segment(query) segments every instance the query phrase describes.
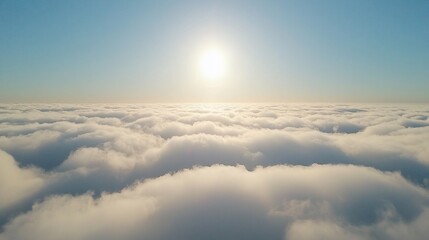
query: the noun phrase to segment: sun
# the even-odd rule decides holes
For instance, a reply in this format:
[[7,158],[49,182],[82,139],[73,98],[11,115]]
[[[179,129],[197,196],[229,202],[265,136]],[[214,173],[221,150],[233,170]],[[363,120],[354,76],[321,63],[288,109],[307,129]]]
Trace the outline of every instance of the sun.
[[201,56],[199,63],[199,68],[203,76],[207,79],[211,80],[215,80],[220,78],[224,75],[225,71],[225,59],[224,55],[221,50],[215,48],[211,48],[211,49],[206,50]]

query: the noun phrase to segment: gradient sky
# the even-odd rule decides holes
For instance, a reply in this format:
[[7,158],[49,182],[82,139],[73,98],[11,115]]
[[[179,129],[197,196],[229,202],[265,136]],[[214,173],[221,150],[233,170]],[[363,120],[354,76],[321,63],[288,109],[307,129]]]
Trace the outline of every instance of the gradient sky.
[[[235,101],[388,102],[429,102],[429,1],[343,1],[100,1],[30,1],[0,0],[0,102],[148,102]],[[214,45],[221,49],[227,57],[227,70],[223,78],[215,83],[209,83],[197,73],[197,59],[202,50]]]

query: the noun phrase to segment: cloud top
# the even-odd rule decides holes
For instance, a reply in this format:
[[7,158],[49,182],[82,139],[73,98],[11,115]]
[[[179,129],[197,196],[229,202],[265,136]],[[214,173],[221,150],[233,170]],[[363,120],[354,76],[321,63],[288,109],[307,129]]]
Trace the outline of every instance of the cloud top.
[[423,224],[429,220],[428,206],[429,202],[429,108],[425,106],[402,106],[318,104],[228,104],[128,105],[60,105],[0,105],[0,211],[1,239],[212,239],[309,239],[332,238],[367,239],[423,239],[429,233]]

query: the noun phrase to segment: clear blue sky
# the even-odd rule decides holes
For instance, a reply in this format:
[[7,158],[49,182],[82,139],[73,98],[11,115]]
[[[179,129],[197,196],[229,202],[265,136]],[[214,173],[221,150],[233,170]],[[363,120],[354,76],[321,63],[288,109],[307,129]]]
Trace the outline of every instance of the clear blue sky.
[[[41,1],[0,0],[0,102],[120,102],[257,101],[402,102],[429,102],[429,1],[361,0],[317,1],[115,1]],[[228,70],[218,84],[209,84],[196,73],[196,57],[201,50],[215,43],[228,57],[227,66]]]

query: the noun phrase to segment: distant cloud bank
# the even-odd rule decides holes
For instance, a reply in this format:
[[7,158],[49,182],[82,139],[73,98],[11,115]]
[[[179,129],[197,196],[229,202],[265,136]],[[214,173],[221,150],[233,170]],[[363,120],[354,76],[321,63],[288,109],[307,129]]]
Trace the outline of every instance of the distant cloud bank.
[[425,239],[429,234],[429,106],[410,105],[258,104],[206,104],[150,105],[0,105],[0,239],[227,239]]

